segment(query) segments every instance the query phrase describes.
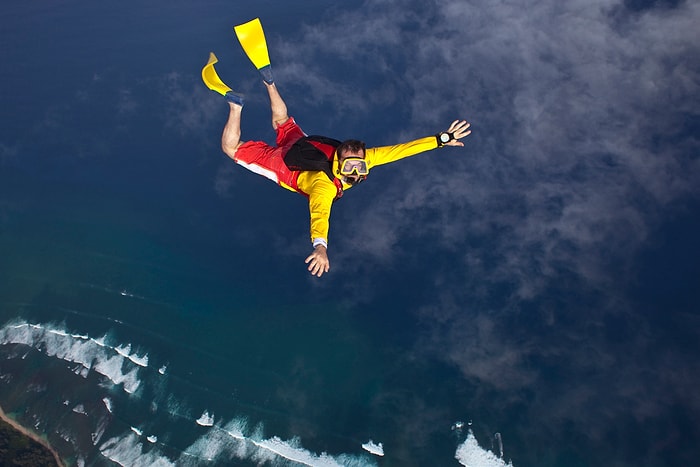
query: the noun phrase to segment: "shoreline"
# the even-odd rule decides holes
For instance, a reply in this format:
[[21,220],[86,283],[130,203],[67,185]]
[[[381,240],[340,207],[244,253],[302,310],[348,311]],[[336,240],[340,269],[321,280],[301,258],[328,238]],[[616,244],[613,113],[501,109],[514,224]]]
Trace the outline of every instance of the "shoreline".
[[0,418],[18,432],[27,437],[40,444],[50,451],[59,467],[66,467],[66,465],[52,446],[44,439],[40,436],[29,429],[21,425],[7,415],[0,405]]

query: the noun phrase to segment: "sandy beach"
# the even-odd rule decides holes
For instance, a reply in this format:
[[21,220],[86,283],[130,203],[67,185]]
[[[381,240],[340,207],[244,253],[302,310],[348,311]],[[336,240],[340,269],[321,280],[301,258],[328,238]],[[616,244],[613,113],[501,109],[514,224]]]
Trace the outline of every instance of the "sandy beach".
[[52,454],[58,466],[65,467],[65,465],[58,454],[49,444],[49,443],[37,434],[19,424],[8,416],[0,406],[0,418],[19,432],[25,436],[39,443],[43,446],[47,448]]

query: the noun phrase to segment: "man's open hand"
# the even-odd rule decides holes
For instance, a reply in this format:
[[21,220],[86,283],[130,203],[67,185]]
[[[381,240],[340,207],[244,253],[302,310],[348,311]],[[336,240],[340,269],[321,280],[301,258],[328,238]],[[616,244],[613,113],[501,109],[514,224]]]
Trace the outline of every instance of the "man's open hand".
[[330,265],[327,254],[326,247],[322,245],[317,245],[314,250],[312,254],[307,257],[305,261],[308,265],[308,270],[314,275],[321,277],[324,273],[329,271]]
[[459,140],[467,136],[471,133],[470,125],[467,121],[463,120],[454,120],[447,131],[449,133],[455,138],[444,144],[446,146],[464,146],[464,143]]

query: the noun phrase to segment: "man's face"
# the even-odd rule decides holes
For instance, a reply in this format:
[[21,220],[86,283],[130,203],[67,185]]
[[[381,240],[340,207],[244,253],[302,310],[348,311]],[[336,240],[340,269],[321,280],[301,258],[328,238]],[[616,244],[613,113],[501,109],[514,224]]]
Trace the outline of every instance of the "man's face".
[[[363,151],[359,151],[355,152],[351,151],[344,151],[342,155],[339,156],[339,164],[342,165],[344,160],[351,158],[357,158],[364,159],[365,155]],[[348,175],[342,175],[343,182],[353,185],[366,178],[355,173]]]

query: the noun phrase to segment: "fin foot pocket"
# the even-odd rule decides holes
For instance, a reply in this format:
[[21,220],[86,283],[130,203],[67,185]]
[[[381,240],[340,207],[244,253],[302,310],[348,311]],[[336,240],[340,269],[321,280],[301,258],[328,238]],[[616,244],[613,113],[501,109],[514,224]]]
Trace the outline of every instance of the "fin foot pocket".
[[227,101],[240,106],[243,107],[244,105],[244,95],[233,91],[230,91],[225,94],[225,97]]

